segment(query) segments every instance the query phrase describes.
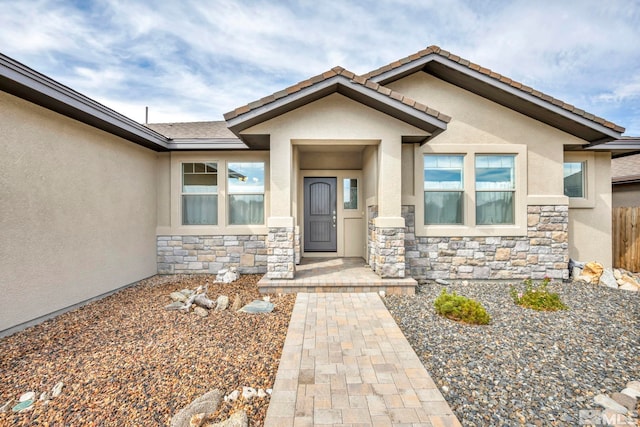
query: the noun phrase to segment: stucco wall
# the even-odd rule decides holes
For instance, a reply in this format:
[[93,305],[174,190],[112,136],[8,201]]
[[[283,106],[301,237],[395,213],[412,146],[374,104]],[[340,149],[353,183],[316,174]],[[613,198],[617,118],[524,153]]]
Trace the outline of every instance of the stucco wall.
[[15,326],[95,297],[154,274],[156,270],[156,153],[17,98],[0,92],[0,225],[0,332]]
[[595,185],[595,206],[591,208],[569,208],[569,256],[574,259],[582,261],[596,261],[601,263],[606,267],[612,267],[612,239],[611,235],[612,213],[610,169],[610,153],[595,153],[595,179],[587,185]]
[[612,201],[613,207],[631,207],[640,206],[640,183],[633,183],[629,184],[618,184],[613,186]]

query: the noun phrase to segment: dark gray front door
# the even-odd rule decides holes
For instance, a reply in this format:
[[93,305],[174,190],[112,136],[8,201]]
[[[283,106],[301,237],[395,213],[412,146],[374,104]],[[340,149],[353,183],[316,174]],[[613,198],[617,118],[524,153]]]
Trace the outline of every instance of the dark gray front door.
[[323,177],[321,178],[304,178],[304,251],[309,252],[333,252],[337,251],[336,206],[336,192],[337,180],[334,176],[329,178]]

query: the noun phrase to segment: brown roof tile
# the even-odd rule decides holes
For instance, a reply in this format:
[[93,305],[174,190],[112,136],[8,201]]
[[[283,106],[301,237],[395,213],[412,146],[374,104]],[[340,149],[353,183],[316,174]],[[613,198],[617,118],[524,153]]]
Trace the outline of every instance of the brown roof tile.
[[595,119],[599,117],[587,113],[583,110],[576,108],[572,104],[567,104],[541,92],[535,91],[529,87],[491,70],[482,67],[478,65],[442,49],[437,46],[433,45],[419,52],[385,66],[379,68],[364,75],[368,79],[383,74],[396,68],[407,62],[403,60],[414,61],[431,54],[436,54],[448,59],[461,65],[489,76],[494,79],[518,89],[531,94],[536,97],[553,104],[582,117],[600,124],[617,132],[624,132],[624,128],[620,126],[602,119],[602,123]]
[[611,171],[612,179],[617,180],[622,180],[626,177],[631,177],[640,175],[640,154],[616,158],[611,160]]
[[364,77],[356,75],[352,72],[341,67],[335,67],[319,75],[312,77],[273,94],[265,97],[229,112],[224,115],[225,120],[229,120],[274,101],[295,93],[303,89],[331,78],[340,75],[356,83],[390,98],[401,102],[412,107],[417,110],[443,121],[449,122],[451,118],[432,109],[405,96]]

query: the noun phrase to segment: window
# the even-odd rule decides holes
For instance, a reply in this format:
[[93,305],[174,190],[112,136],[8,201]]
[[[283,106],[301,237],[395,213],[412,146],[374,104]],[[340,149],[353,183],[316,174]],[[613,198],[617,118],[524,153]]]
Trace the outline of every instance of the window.
[[514,224],[515,165],[515,155],[477,155],[475,161],[476,205],[476,224],[480,225],[501,224]]
[[218,184],[217,182],[218,172],[216,163],[182,163],[182,225],[216,225],[218,221]]
[[424,155],[424,224],[463,224],[463,169],[464,155]]
[[228,165],[228,185],[229,203],[228,210],[229,224],[233,225],[264,224],[264,180],[265,174],[263,162],[230,162]]
[[343,178],[343,205],[344,209],[358,209],[358,180],[350,178]]
[[585,198],[585,173],[584,175],[585,166],[585,162],[565,162],[563,171],[564,181],[564,194],[569,197],[576,198]]

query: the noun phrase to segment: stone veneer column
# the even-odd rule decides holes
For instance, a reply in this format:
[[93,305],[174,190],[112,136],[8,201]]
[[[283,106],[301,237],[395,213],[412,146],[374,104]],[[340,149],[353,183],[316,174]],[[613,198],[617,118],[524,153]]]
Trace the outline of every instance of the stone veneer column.
[[292,217],[273,217],[268,219],[267,254],[267,278],[272,279],[293,279],[295,275],[295,230]]
[[374,271],[382,278],[405,278],[405,249],[404,245],[405,233],[404,227],[376,227],[375,232],[377,252]]

